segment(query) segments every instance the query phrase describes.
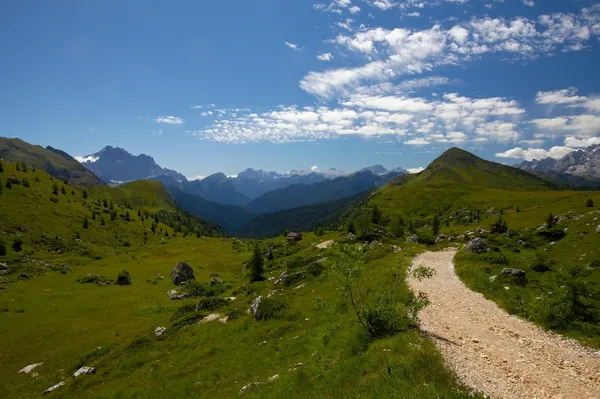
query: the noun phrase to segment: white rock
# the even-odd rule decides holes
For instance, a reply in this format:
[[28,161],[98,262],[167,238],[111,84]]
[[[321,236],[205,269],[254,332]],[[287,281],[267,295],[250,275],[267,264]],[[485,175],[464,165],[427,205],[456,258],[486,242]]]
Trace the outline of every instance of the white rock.
[[226,316],[226,317],[218,319],[219,322],[224,324],[227,323],[228,319],[228,316]]
[[297,290],[306,286],[306,283],[302,283],[302,284],[294,288],[294,290]]
[[215,321],[220,319],[222,315],[218,314],[210,314],[202,319],[199,323],[200,324],[204,324],[206,323]]
[[155,333],[155,336],[161,336],[166,330],[166,328],[164,327],[157,327],[154,333]]
[[260,382],[253,382],[241,388],[239,394],[243,394],[244,393],[249,389],[260,384]]
[[236,297],[226,297],[225,300],[235,301],[236,299]]
[[279,379],[279,375],[277,374],[273,375],[273,376],[269,378],[269,382],[272,382],[278,379]]
[[27,374],[29,373],[36,368],[44,364],[42,363],[44,362],[39,362],[41,363],[37,363],[29,365],[19,370],[19,373],[23,373]]
[[253,300],[253,301],[251,305],[251,310],[253,315],[257,318],[258,318],[258,308],[260,303],[262,299],[262,296],[260,296]]
[[43,395],[45,395],[52,392],[65,384],[64,382],[59,382],[59,383],[47,389],[43,392]]
[[96,368],[92,367],[82,367],[76,371],[73,375],[73,378],[76,378],[84,374],[91,375],[96,373]]

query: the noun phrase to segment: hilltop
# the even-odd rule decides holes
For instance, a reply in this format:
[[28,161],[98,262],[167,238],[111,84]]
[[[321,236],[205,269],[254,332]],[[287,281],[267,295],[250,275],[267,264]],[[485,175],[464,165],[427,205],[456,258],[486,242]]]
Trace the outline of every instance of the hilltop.
[[76,160],[65,152],[51,147],[44,148],[40,146],[32,145],[24,141],[17,138],[8,138],[0,137],[0,159],[15,162],[22,162],[28,165],[33,166],[46,172],[56,178],[72,184],[88,186],[102,185],[105,183],[90,171],[89,171]]

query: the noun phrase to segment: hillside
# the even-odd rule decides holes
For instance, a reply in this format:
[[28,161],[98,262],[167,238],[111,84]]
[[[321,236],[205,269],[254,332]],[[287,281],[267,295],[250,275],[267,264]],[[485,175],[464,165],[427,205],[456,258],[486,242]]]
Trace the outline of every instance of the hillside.
[[600,145],[593,145],[586,148],[570,152],[560,159],[547,158],[539,160],[525,161],[517,166],[521,169],[533,172],[558,174],[593,179],[600,179]]
[[32,145],[24,141],[17,138],[8,138],[0,137],[0,159],[15,162],[22,162],[28,165],[43,170],[57,179],[73,184],[87,186],[103,185],[104,182],[65,152],[50,147],[44,148],[40,146]]
[[548,182],[532,174],[519,169],[484,160],[466,151],[452,147],[435,160],[421,174],[402,176],[394,180],[374,193],[369,200],[370,206],[378,205],[387,215],[397,215],[406,218],[416,218],[430,216],[436,213],[446,212],[455,206],[460,198],[471,193],[484,190],[517,191],[538,191],[555,190],[554,186]]
[[390,174],[383,176],[376,176],[369,171],[354,174],[350,176],[338,178],[308,185],[302,184],[294,185],[269,192],[247,204],[247,209],[251,212],[258,214],[276,212],[282,210],[296,208],[303,206],[328,202],[350,197],[383,185],[387,181],[392,178],[398,176],[398,174]]
[[347,208],[357,203],[366,196],[366,193],[357,196],[319,204],[309,205],[282,211],[260,215],[255,217],[237,231],[237,233],[244,237],[260,238],[277,236],[287,231],[312,231],[318,227],[324,227],[332,229],[337,229],[337,222]]
[[67,184],[38,169],[11,162],[3,162],[0,177],[2,189],[0,196],[0,225],[2,229],[1,239],[8,247],[16,241],[21,241],[24,250],[65,252],[77,248],[81,253],[101,257],[107,252],[112,252],[121,248],[160,242],[167,234],[182,233],[209,235],[221,234],[220,227],[213,222],[190,217],[177,207],[162,184],[158,182],[140,181],[116,188],[104,186],[86,187]]

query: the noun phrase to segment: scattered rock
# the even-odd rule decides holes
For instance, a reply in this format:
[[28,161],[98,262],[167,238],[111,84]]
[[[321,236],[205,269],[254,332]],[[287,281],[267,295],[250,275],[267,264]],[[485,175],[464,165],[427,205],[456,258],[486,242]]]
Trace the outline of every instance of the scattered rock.
[[227,323],[229,318],[228,317],[227,315],[226,317],[220,318],[218,320],[219,322],[224,324]]
[[206,323],[215,321],[220,319],[222,315],[218,314],[211,314],[201,319],[203,320],[200,320],[199,324],[204,324]]
[[27,366],[18,371],[20,372],[18,373],[23,373],[28,374],[33,370],[38,367],[44,364],[45,363],[41,362],[39,363],[35,363]]
[[274,295],[279,294],[283,292],[283,289],[276,289],[278,290],[273,290],[269,293],[267,297],[269,298]]
[[226,297],[225,300],[235,301],[236,299],[236,297]]
[[61,267],[61,273],[66,273],[72,270],[71,269],[67,264],[62,264]]
[[478,227],[476,230],[476,231],[478,234],[482,234],[487,233],[487,230],[483,229],[482,227]]
[[393,253],[397,253],[401,251],[402,249],[401,247],[394,245],[392,245],[391,248]]
[[81,375],[91,375],[96,373],[96,368],[92,367],[82,367],[76,371],[73,375],[73,378],[76,378],[80,376]]
[[260,316],[258,310],[260,303],[262,299],[262,296],[260,296],[253,300],[253,301],[251,305],[251,310],[253,315],[257,320]]
[[482,238],[477,237],[472,240],[467,244],[466,248],[469,252],[476,253],[480,253],[484,252],[489,251],[489,247],[486,243]]
[[600,226],[599,224],[596,228],[596,233],[599,233],[600,235]]
[[216,277],[213,277],[211,280],[211,286],[217,285],[221,285],[224,284],[224,281]]
[[438,243],[445,240],[448,237],[446,236],[447,235],[441,234],[436,238],[435,243]]
[[506,275],[514,276],[519,277],[524,277],[526,274],[526,272],[520,269],[508,268],[504,268],[503,270],[502,268],[501,274]]
[[306,283],[303,283],[298,286],[293,289],[296,290],[297,290],[302,288],[306,286]]
[[244,393],[249,389],[255,386],[257,386],[261,384],[260,382],[253,382],[241,388],[241,391],[240,389],[239,394],[243,394]]
[[48,394],[52,392],[60,387],[65,385],[64,381],[63,381],[47,389],[43,392],[43,396],[44,395]]
[[489,279],[490,284],[491,283],[495,281],[497,277],[495,274],[493,277],[492,275]]
[[189,280],[195,280],[194,273],[192,267],[187,263],[183,261],[177,263],[170,275],[174,284],[179,286]]
[[406,243],[418,243],[418,236],[414,235],[409,237],[408,237],[406,241]]
[[327,240],[329,241],[325,241],[317,245],[317,248],[322,249],[326,249],[330,247],[330,246],[334,244],[334,241],[332,240]]
[[164,276],[162,274],[158,273],[156,276],[156,278],[160,280],[164,279]]
[[372,241],[369,245],[370,248],[372,249],[377,247],[381,247],[383,246],[379,241],[375,240],[376,241]]
[[522,240],[518,240],[517,242],[519,245],[523,245],[526,243]]
[[4,275],[8,274],[9,270],[8,265],[4,263],[0,263],[0,275]]
[[173,300],[181,300],[189,296],[185,293],[180,294],[175,290],[171,290],[167,292],[167,295],[169,295],[172,301]]
[[600,259],[597,259],[593,261],[588,265],[588,268],[600,268]]
[[269,382],[272,382],[278,379],[279,379],[279,375],[277,374],[273,375],[273,376],[269,378]]
[[157,327],[154,333],[157,337],[162,335],[166,330],[166,328],[164,327]]
[[356,241],[356,236],[352,233],[348,233],[348,234],[344,240],[344,242],[352,242]]

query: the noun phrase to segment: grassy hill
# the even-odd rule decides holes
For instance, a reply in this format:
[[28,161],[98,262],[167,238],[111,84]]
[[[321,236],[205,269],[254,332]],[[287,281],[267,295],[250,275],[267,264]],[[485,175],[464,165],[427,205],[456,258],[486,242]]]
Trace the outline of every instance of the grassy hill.
[[[3,189],[0,195],[0,235],[7,251],[0,258],[8,267],[8,274],[0,276],[0,392],[2,398],[38,397],[46,389],[62,381],[66,384],[48,396],[66,398],[148,397],[238,397],[242,387],[254,382],[264,383],[247,390],[245,397],[389,397],[393,396],[462,398],[469,396],[446,368],[432,342],[411,325],[405,325],[393,335],[375,339],[366,336],[351,308],[339,293],[340,282],[335,271],[336,248],[318,249],[315,243],[342,237],[334,232],[319,238],[310,233],[298,244],[288,244],[283,237],[259,242],[266,255],[265,281],[250,283],[244,267],[256,242],[207,236],[213,226],[189,217],[177,209],[160,182],[138,181],[118,188],[101,186],[89,188],[64,184],[40,170],[3,162],[0,177]],[[412,297],[402,278],[391,278],[403,274],[415,247],[396,254],[388,243],[381,246],[361,247],[360,254],[367,271],[362,277],[363,288],[373,296],[391,281],[399,281],[395,296],[400,314],[404,315]],[[166,293],[173,288],[182,291],[167,278],[175,263],[184,260],[192,264],[197,282],[186,288],[199,296],[174,302]],[[257,320],[245,312],[259,295],[272,307],[266,320]],[[228,323],[197,323],[210,312],[230,316]],[[122,286],[110,284],[124,268],[130,273],[132,285]],[[96,366],[98,373],[73,379],[72,373],[81,366]],[[288,284],[274,284],[283,271],[302,274]],[[18,373],[22,367],[43,361],[31,374]],[[153,332],[161,325],[168,330],[158,338]],[[105,284],[87,283],[94,274]],[[225,283],[210,283],[216,275]],[[201,230],[201,238],[189,233]]]
[[50,147],[46,148],[30,144],[17,138],[8,138],[0,137],[0,159],[15,162],[22,162],[29,166],[43,170],[49,174],[60,180],[69,182],[69,184],[87,186],[104,185],[104,182],[65,152]]
[[444,213],[457,206],[457,201],[463,197],[472,193],[493,190],[508,192],[543,191],[543,192],[555,190],[554,186],[540,178],[522,170],[484,160],[472,154],[457,148],[451,148],[435,160],[421,173],[399,177],[375,192],[369,199],[369,206],[378,206],[385,214],[415,219],[429,217],[436,213]]

